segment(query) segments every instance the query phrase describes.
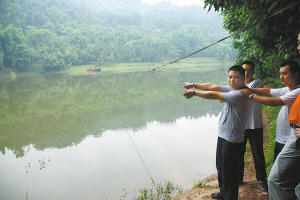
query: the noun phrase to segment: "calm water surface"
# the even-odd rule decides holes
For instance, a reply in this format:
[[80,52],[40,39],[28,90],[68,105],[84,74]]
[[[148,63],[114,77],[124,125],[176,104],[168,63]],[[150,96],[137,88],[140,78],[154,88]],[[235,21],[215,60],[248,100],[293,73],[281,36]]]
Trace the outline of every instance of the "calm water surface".
[[222,84],[226,83],[226,72],[200,72],[186,73],[169,70],[161,70],[153,74],[139,73],[108,74],[103,71],[95,76],[89,75],[72,77],[57,73],[51,73],[43,75],[29,76],[23,75],[16,78],[2,77],[0,81],[0,177],[0,199],[38,199],[48,200],[59,199],[119,199],[126,193],[125,199],[135,199],[141,194],[137,191],[143,187],[154,188],[147,172],[147,169],[156,183],[170,181],[189,190],[194,182],[216,172],[215,165],[215,152],[217,136],[217,125],[222,106],[218,101],[212,101],[195,98],[188,100],[182,96],[183,88],[182,83],[186,81],[193,82],[211,82]]

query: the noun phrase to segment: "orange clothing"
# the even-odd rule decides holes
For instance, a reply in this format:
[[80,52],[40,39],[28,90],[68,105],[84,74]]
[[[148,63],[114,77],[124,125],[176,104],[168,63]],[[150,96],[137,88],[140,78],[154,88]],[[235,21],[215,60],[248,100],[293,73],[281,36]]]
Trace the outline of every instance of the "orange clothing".
[[294,103],[291,108],[289,116],[289,122],[292,124],[300,125],[300,93],[299,93]]

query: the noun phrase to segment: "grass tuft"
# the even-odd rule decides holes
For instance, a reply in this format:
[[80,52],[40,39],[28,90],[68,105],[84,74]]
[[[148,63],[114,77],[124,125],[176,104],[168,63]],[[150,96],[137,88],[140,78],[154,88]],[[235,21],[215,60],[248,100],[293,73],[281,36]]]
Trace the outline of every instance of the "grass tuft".
[[199,180],[199,181],[194,183],[193,185],[193,189],[200,188],[205,188],[210,187],[208,184],[204,183],[203,182]]

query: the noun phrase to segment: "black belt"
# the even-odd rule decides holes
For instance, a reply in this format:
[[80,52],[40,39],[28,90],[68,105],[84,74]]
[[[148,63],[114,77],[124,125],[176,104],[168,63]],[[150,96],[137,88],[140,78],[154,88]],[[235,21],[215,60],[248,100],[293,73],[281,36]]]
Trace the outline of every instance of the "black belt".
[[298,125],[290,123],[290,125],[293,129],[300,128]]

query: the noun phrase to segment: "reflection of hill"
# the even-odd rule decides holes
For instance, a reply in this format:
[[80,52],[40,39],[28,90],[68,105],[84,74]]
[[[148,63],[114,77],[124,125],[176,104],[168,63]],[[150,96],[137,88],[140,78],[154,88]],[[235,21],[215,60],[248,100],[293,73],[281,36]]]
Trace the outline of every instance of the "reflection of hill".
[[49,147],[62,148],[80,143],[85,136],[92,135],[99,137],[106,130],[128,129],[137,130],[145,128],[148,122],[157,121],[165,123],[175,123],[177,118],[186,117],[197,118],[201,116],[212,115],[218,115],[221,110],[222,106],[219,102],[206,100],[198,98],[187,100],[182,96],[183,89],[182,82],[187,81],[197,81],[201,76],[201,82],[226,82],[226,76],[218,76],[214,73],[191,73],[166,72],[162,71],[147,76],[145,73],[134,73],[110,75],[103,74],[98,77],[91,76],[71,77],[66,77],[60,74],[48,74],[44,77],[20,78],[14,81],[0,83],[1,89],[0,114],[0,149],[4,154],[5,148],[14,150],[16,156],[24,156],[23,147],[33,143],[36,149],[42,150]]

